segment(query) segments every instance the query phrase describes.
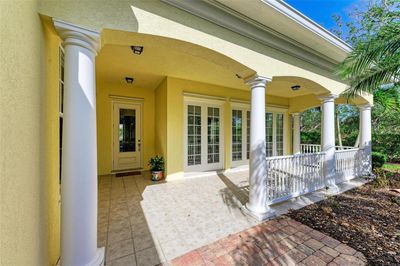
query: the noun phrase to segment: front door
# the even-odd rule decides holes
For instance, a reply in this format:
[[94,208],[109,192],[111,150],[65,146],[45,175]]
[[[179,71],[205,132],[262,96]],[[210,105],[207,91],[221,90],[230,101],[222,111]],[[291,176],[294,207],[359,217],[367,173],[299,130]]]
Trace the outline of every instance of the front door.
[[141,131],[141,115],[142,107],[140,103],[117,102],[113,102],[113,171],[118,171],[132,169],[137,169],[142,167],[141,152],[142,148]]

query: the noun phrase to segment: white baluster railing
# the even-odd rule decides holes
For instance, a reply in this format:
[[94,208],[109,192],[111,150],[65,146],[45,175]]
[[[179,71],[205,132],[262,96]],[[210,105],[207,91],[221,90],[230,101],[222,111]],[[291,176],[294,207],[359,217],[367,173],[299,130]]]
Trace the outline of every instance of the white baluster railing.
[[364,171],[363,170],[363,163],[362,165],[363,157],[363,149],[355,148],[350,149],[338,150],[335,152],[336,174],[336,184],[338,184],[349,180],[362,175]]
[[321,145],[317,144],[302,144],[300,145],[301,153],[316,153],[321,152]]
[[311,153],[307,154],[301,154],[286,156],[269,157],[266,159],[267,163],[268,200],[270,204],[276,203],[308,193],[312,192],[325,187],[325,181],[323,177],[323,161],[324,153]]
[[[321,145],[317,144],[302,144],[300,145],[301,153],[312,153],[321,152]],[[356,147],[350,146],[335,146],[335,150],[344,150],[353,149]]]

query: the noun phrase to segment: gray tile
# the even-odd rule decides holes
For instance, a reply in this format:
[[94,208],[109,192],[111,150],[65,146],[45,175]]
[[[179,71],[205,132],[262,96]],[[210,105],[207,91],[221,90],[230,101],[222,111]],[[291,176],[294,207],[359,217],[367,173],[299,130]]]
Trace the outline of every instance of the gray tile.
[[108,232],[108,244],[110,244],[124,240],[133,238],[132,237],[132,234],[131,229],[128,225],[128,227],[122,227],[118,229],[113,230]]
[[153,266],[158,264],[162,262],[165,262],[165,258],[163,254],[158,251],[156,251],[158,250],[154,247],[137,252],[136,254],[137,264],[139,266]]
[[156,246],[155,245],[155,243],[156,239],[150,234],[141,234],[134,236],[134,244],[135,252],[136,252]]
[[106,260],[108,261],[123,257],[134,253],[133,243],[133,239],[129,239],[117,242],[107,245],[106,250]]
[[136,266],[136,260],[135,255],[129,255],[127,256],[107,262],[107,266]]

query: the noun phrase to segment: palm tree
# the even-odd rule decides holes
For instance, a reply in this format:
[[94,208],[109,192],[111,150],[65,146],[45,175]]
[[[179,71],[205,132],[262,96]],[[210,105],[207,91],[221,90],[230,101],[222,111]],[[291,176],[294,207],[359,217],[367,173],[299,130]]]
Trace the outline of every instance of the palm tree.
[[374,94],[377,102],[392,107],[399,103],[400,71],[400,2],[397,0],[385,0],[381,1],[370,1],[369,5],[367,10],[362,12],[358,10],[351,15],[354,21],[346,24],[349,32],[348,41],[353,44],[354,49],[344,61],[339,65],[338,72],[339,76],[349,82],[350,88],[344,93],[349,97],[353,97],[367,93]]

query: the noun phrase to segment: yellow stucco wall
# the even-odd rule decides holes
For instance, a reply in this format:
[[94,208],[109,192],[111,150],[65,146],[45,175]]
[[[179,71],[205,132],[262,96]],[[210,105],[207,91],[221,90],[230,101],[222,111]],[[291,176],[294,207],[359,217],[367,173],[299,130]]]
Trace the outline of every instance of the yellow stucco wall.
[[147,162],[155,154],[154,115],[155,110],[154,91],[149,89],[138,88],[133,85],[127,85],[126,83],[114,84],[110,84],[102,83],[101,78],[97,78],[97,132],[98,154],[98,174],[101,175],[109,174],[112,170],[112,111],[111,96],[120,96],[143,99],[143,106],[142,115],[143,119],[142,123],[143,127],[142,132],[142,140],[143,162],[142,162],[144,169],[148,169]]
[[54,36],[50,36],[48,30],[43,28],[40,18],[37,12],[37,1],[0,1],[0,70],[0,103],[2,115],[0,117],[0,198],[1,209],[0,218],[0,265],[55,265],[59,256],[58,157],[58,86],[56,73],[50,69],[58,64],[54,56],[56,52],[55,46],[57,42]]
[[45,58],[44,69],[46,78],[45,80],[46,84],[43,88],[42,107],[42,116],[43,130],[41,142],[43,150],[42,154],[43,162],[43,176],[45,180],[47,188],[46,194],[47,216],[47,228],[48,260],[48,265],[55,265],[60,255],[60,194],[59,171],[59,80],[59,60],[59,56],[61,41],[50,25],[48,19],[44,18],[43,24],[45,41],[44,52],[44,60]]
[[154,127],[155,135],[155,153],[164,157],[166,156],[167,148],[167,78],[165,78],[160,85],[156,88],[155,93],[155,129]]

